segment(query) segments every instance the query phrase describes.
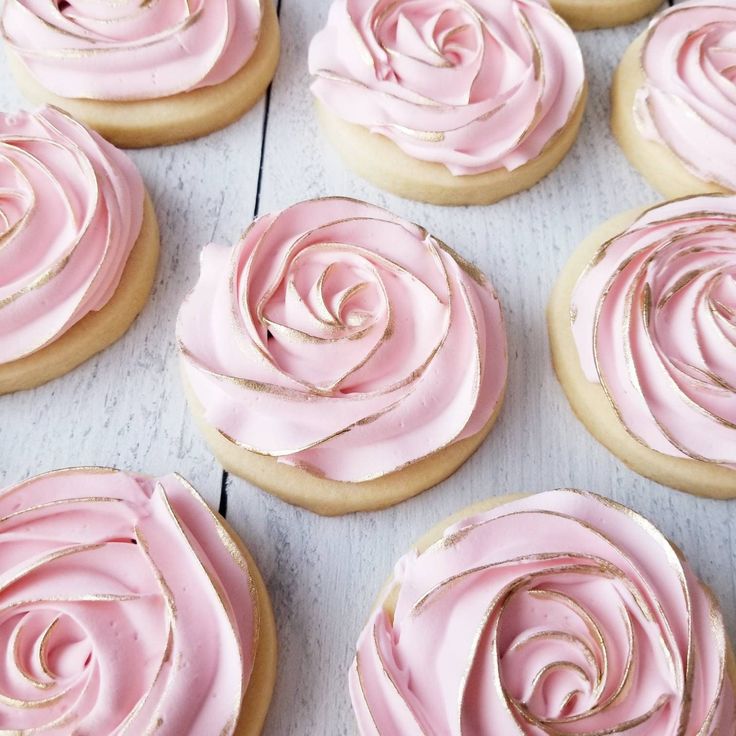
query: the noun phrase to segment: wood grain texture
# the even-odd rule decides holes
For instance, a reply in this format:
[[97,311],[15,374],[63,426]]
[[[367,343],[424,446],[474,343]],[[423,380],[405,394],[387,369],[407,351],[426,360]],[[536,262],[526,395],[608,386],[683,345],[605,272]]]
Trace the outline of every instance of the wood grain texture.
[[[452,210],[407,202],[382,193],[348,173],[319,132],[313,111],[306,65],[308,40],[324,24],[329,0],[281,0],[283,57],[273,88],[266,130],[259,211],[272,211],[309,197],[336,194],[361,197],[423,224],[476,263],[492,278],[505,307],[510,339],[511,375],[508,397],[497,427],[473,458],[452,479],[413,500],[386,511],[327,520],[289,506],[237,479],[229,479],[228,518],[252,551],[269,585],[279,630],[279,675],[266,736],[355,734],[346,683],[354,645],[374,599],[397,558],[434,523],[471,502],[516,491],[532,492],[570,485],[600,491],[646,514],[679,544],[722,601],[732,635],[736,636],[736,581],[732,568],[736,545],[736,504],[698,499],[660,487],[633,474],[593,440],[574,417],[552,372],[543,311],[556,276],[574,246],[596,225],[617,212],[657,201],[657,196],[630,167],[610,135],[608,89],[613,70],[627,45],[645,25],[580,34],[590,77],[590,102],[579,140],[559,169],[530,191],[493,206]],[[241,122],[224,131],[188,145],[133,153],[154,196],[162,228],[162,261],[154,297],[127,337],[74,373],[36,391],[0,398],[0,483],[7,484],[44,469],[73,464],[112,464],[161,474],[175,468],[191,480],[217,506],[221,474],[188,417],[176,372],[173,329],[178,304],[197,276],[199,246],[211,239],[232,243],[250,222],[255,205],[265,106],[263,102]],[[1,65],[0,104],[9,111],[20,104]]]
[[[259,167],[264,106],[261,102],[249,115],[226,130],[195,142],[166,148],[129,152],[139,167],[153,199],[161,230],[161,258],[152,297],[127,334],[118,342],[71,373],[37,389],[0,397],[0,486],[11,484],[37,472],[75,465],[107,465],[154,474],[176,471],[187,477],[216,508],[220,496],[221,470],[192,424],[179,383],[173,327],[180,302],[193,285],[198,274],[198,249],[213,238],[230,240],[253,211]],[[11,111],[25,105],[14,89],[3,56],[0,62],[0,110]]]

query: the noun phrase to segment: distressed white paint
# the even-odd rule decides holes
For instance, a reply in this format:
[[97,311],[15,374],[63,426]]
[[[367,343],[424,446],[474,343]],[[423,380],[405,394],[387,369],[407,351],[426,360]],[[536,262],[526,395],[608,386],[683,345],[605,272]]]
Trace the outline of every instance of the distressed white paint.
[[[380,513],[325,520],[286,505],[234,478],[229,483],[229,518],[252,549],[268,581],[278,621],[280,641],[279,680],[266,732],[268,736],[354,734],[345,678],[355,642],[375,596],[399,555],[431,524],[473,501],[513,491],[539,491],[565,485],[598,490],[648,515],[682,547],[722,600],[732,635],[736,636],[736,581],[731,567],[736,549],[736,504],[694,499],[637,477],[597,444],[573,416],[551,371],[543,310],[556,275],[572,249],[598,222],[622,210],[656,201],[658,197],[630,167],[612,139],[608,127],[608,89],[613,68],[627,45],[644,25],[580,34],[590,77],[590,102],[580,139],[560,168],[534,189],[495,206],[475,209],[445,209],[403,201],[375,190],[346,171],[320,135],[313,116],[306,69],[307,41],[324,22],[329,0],[282,0],[283,57],[273,89],[267,132],[260,210],[273,211],[305,198],[333,194],[354,196],[381,204],[427,227],[476,263],[493,279],[505,306],[511,346],[511,377],[507,402],[497,427],[475,456],[451,480],[409,502]],[[133,154],[154,196],[162,226],[163,257],[154,297],[130,333],[119,343],[69,376],[37,390],[0,399],[0,482],[7,484],[44,469],[73,464],[112,464],[159,474],[174,469],[189,477],[215,505],[219,494],[220,474],[189,421],[176,376],[173,325],[178,303],[196,278],[198,246],[212,238],[232,242],[250,221],[255,200],[264,108],[262,104],[237,125],[199,142]],[[20,104],[1,66],[0,103],[8,110]]]

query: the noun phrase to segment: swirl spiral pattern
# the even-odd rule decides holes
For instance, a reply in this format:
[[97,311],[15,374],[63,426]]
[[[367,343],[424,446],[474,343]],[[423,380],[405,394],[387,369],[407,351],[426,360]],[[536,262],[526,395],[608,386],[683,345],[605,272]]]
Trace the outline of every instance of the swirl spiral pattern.
[[312,41],[309,57],[310,72],[314,75],[313,92],[335,115],[388,137],[413,158],[443,164],[455,175],[477,174],[501,168],[513,170],[537,157],[557,132],[565,126],[582,98],[585,77],[581,53],[573,33],[543,0],[336,0],[331,7],[327,25]]
[[41,475],[4,491],[0,496],[0,543],[4,552],[0,586],[0,642],[5,653],[0,663],[0,720],[6,733],[82,734],[160,734],[164,736],[233,734],[252,667],[258,628],[258,612],[246,561],[239,548],[201,498],[177,475],[156,479],[103,469],[74,469]]
[[677,5],[654,19],[647,34],[641,58],[646,81],[636,96],[634,113],[640,132],[646,137],[663,143],[699,178],[716,183],[729,190],[736,190],[736,56],[736,0],[691,0]]
[[677,201],[654,208],[638,219],[629,229],[602,246],[577,283],[571,300],[572,329],[583,370],[588,380],[601,384],[623,424],[641,443],[661,453],[736,467],[736,197],[708,196]]
[[22,60],[32,75],[44,88],[62,97],[117,101],[155,99],[224,82],[238,72],[254,53],[259,39],[262,16],[262,0],[157,0],[106,2],[39,0],[6,0],[2,17],[3,35],[7,44]]
[[679,554],[649,522],[627,509],[593,494],[563,489],[514,501],[450,526],[426,551],[409,553],[396,565],[393,588],[383,601],[394,613],[379,607],[361,635],[349,684],[361,734],[388,736],[480,735],[547,736],[622,734],[629,736],[709,736],[733,734],[736,721],[734,691],[727,667],[727,643],[719,607]]
[[54,340],[92,311],[100,310],[115,293],[130,253],[139,235],[143,219],[144,187],[139,172],[125,155],[91,131],[56,109],[46,108],[38,112],[0,116],[0,363],[7,363],[35,352]]
[[332,198],[304,202],[257,220],[234,249],[210,244],[203,250],[201,278],[179,312],[178,335],[187,380],[205,410],[208,423],[241,447],[340,481],[358,482],[388,474],[483,429],[501,400],[507,372],[506,340],[500,303],[485,278],[420,227],[406,223],[383,209],[353,200]]

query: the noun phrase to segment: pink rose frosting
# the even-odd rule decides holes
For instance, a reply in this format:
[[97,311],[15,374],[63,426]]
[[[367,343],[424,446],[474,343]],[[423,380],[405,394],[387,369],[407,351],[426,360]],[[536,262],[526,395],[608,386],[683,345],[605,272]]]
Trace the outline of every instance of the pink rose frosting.
[[255,51],[260,34],[263,0],[121,0],[114,2],[100,2],[96,0],[73,0],[64,3],[45,0],[6,0],[2,17],[3,35],[10,48],[19,55],[30,73],[44,88],[62,97],[120,101],[158,98],[224,82],[240,70]]
[[600,736],[618,734],[630,736],[710,736],[734,734],[734,689],[726,668],[727,642],[720,609],[679,553],[648,521],[620,505],[589,493],[561,489],[506,504],[449,527],[442,538],[422,553],[411,552],[399,561],[393,576],[398,592],[393,615],[379,606],[359,638],[356,658],[350,672],[350,691],[362,736]]
[[413,158],[443,164],[455,175],[468,175],[504,168],[512,171],[538,156],[556,133],[567,124],[581,98],[585,77],[581,52],[573,32],[551,9],[545,0],[334,0],[326,27],[315,36],[309,49],[309,67],[314,79],[311,91],[336,116],[387,137]]
[[70,734],[187,736],[233,735],[252,667],[258,628],[258,612],[245,558],[218,519],[193,489],[176,474],[157,479],[110,470],[89,468],[62,470],[33,478],[0,493],[0,545],[3,550],[0,620],[0,640],[7,654],[0,664],[0,722],[4,733],[66,736]]
[[32,354],[57,338],[91,312],[101,309],[115,292],[132,249],[141,231],[144,195],[142,178],[129,158],[93,132],[55,108],[43,108],[37,113],[0,114],[0,364]]
[[234,248],[209,244],[202,253],[200,281],[180,309],[178,335],[186,378],[205,411],[207,421],[229,439],[244,448],[337,480],[357,482],[385,475],[483,429],[501,400],[507,373],[506,339],[500,303],[484,277],[425,231],[375,206],[341,197],[304,202],[257,220]]
[[702,196],[667,203],[645,213],[624,232],[603,245],[577,283],[572,296],[571,310],[572,328],[582,368],[589,381],[600,383],[624,425],[637,440],[658,452],[736,467],[736,197]]
[[677,5],[661,14],[652,21],[642,53],[642,67],[647,80],[637,94],[634,113],[640,131],[645,137],[665,144],[693,174],[704,180],[714,182],[727,189],[736,190],[736,0],[692,0]]

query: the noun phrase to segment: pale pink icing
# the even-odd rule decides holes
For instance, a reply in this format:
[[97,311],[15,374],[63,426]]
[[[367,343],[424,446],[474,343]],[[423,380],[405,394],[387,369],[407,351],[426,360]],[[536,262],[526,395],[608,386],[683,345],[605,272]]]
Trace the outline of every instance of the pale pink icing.
[[314,79],[312,93],[337,116],[387,137],[413,158],[443,164],[455,175],[467,175],[503,168],[514,170],[538,156],[546,145],[568,122],[582,94],[585,76],[581,52],[572,30],[551,10],[546,0],[335,0],[331,6],[326,27],[316,35],[310,46],[309,67]]
[[256,604],[245,558],[213,512],[190,486],[176,474],[157,479],[102,469],[88,468],[58,471],[31,479],[0,493],[0,545],[3,551],[1,579],[0,640],[6,653],[0,665],[0,722],[5,733],[81,734],[183,736],[233,735],[252,667],[258,622]]
[[2,18],[3,34],[10,48],[19,55],[30,73],[43,87],[62,97],[107,100],[153,99],[221,83],[234,75],[252,56],[258,41],[264,0],[171,0],[103,2],[96,0],[73,0],[60,9],[60,3],[47,0],[6,0]]
[[500,303],[483,276],[455,259],[432,235],[380,208],[353,200],[331,198],[304,202],[257,220],[234,249],[210,244],[202,252],[200,281],[180,309],[178,335],[186,378],[205,410],[207,421],[240,446],[337,480],[361,481],[387,474],[481,430],[501,401],[507,373],[506,339]]
[[702,196],[668,203],[648,211],[625,231],[602,246],[598,254],[580,278],[572,294],[572,329],[583,371],[589,381],[601,383],[624,425],[641,443],[664,454],[736,466],[736,197]]
[[692,0],[677,5],[661,14],[652,21],[642,53],[642,65],[646,78],[645,85],[638,91],[635,102],[634,115],[642,135],[665,144],[677,155],[691,172],[703,180],[715,182],[727,189],[736,190],[736,0]]
[[707,736],[733,734],[736,713],[733,686],[726,669],[727,642],[720,609],[680,555],[651,524],[630,510],[592,494],[564,489],[525,498],[454,524],[425,553],[409,552],[396,566],[393,583],[399,588],[393,616],[379,606],[359,638],[356,659],[350,672],[350,691],[362,736],[537,736],[573,734],[624,734],[635,736]]
[[54,108],[45,108],[36,113],[0,114],[0,364],[32,354],[63,334],[86,315],[103,307],[113,295],[141,228],[144,196],[143,180],[130,159],[89,129]]

